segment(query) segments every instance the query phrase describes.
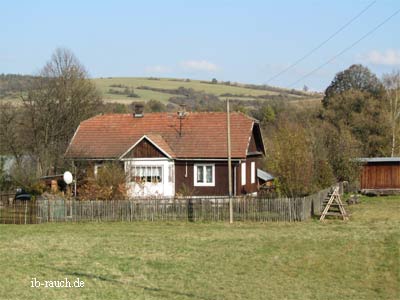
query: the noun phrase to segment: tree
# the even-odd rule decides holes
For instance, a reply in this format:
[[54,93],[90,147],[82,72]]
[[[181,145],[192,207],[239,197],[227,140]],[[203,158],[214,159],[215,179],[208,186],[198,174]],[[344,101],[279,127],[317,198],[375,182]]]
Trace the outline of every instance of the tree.
[[361,147],[360,142],[356,140],[350,131],[345,127],[339,129],[329,124],[325,123],[320,127],[324,132],[324,142],[327,156],[334,175],[337,181],[344,181],[355,182],[358,180],[359,172],[359,168],[358,163],[353,159],[360,156],[361,152]]
[[0,155],[0,191],[5,191],[9,190],[10,181],[7,173],[4,168],[6,160],[6,158]]
[[331,103],[331,98],[337,95],[350,90],[356,90],[369,93],[376,97],[380,97],[384,89],[381,83],[375,74],[371,73],[369,69],[363,66],[358,64],[359,65],[352,65],[347,69],[343,71],[338,73],[330,84],[325,91],[325,95],[322,101],[324,107],[327,107]]
[[266,104],[262,106],[261,111],[261,120],[260,120],[262,124],[272,123],[275,121],[276,115],[274,110],[271,106],[271,105]]
[[389,107],[389,111],[391,131],[391,157],[398,153],[398,149],[397,142],[399,134],[399,129],[398,127],[400,119],[400,71],[398,70],[393,72],[390,74],[384,74],[383,78],[383,82],[386,89],[386,93]]
[[18,165],[21,163],[22,158],[24,154],[24,146],[25,140],[23,134],[23,129],[21,125],[22,120],[21,111],[18,107],[13,105],[9,103],[0,104],[0,153],[13,155]]
[[336,182],[336,177],[333,171],[332,163],[330,163],[329,156],[328,148],[329,144],[326,143],[326,138],[328,130],[327,126],[332,126],[315,117],[316,113],[311,116],[311,122],[308,122],[308,130],[310,135],[310,139],[313,153],[314,169],[313,186],[317,189],[324,189],[329,187]]
[[231,110],[236,112],[240,112],[244,114],[248,114],[248,112],[246,107],[241,101],[239,102],[233,103],[232,108]]
[[282,120],[278,125],[277,129],[271,137],[267,146],[269,150],[267,154],[267,169],[279,178],[281,190],[285,195],[291,197],[307,195],[313,191],[313,172],[314,168],[312,150],[307,131],[299,124],[286,120]]
[[375,75],[371,73],[368,69],[360,65],[354,65],[346,70],[337,74],[330,86],[326,90],[323,105],[322,118],[337,128],[339,136],[342,131],[349,131],[351,135],[361,143],[363,150],[361,154],[367,156],[384,156],[388,154],[390,141],[387,133],[389,129],[388,113],[383,86],[379,81]]
[[389,127],[387,112],[383,98],[376,98],[370,94],[365,92],[354,90],[350,90],[331,97],[331,101],[325,109],[323,113],[323,118],[331,124],[336,127],[339,133],[345,130],[349,131],[361,144],[363,149],[363,155],[368,156],[385,156],[388,151],[389,143],[390,145],[388,133]]
[[144,108],[145,112],[164,112],[166,111],[166,107],[164,103],[160,102],[161,101],[150,99],[152,100],[147,101]]
[[55,51],[50,60],[39,73],[29,90],[27,96],[22,98],[25,111],[25,128],[28,130],[31,137],[27,142],[27,147],[37,160],[38,175],[49,174],[58,170],[63,163],[63,155],[70,140],[80,122],[96,113],[98,107],[101,103],[100,96],[93,82],[88,79],[87,71],[71,51],[59,48]]
[[263,126],[272,125],[278,121],[281,116],[286,116],[291,113],[290,117],[292,117],[291,109],[287,106],[287,102],[278,100],[265,100],[261,101],[259,100],[254,102],[254,109],[250,111],[252,117],[260,121]]

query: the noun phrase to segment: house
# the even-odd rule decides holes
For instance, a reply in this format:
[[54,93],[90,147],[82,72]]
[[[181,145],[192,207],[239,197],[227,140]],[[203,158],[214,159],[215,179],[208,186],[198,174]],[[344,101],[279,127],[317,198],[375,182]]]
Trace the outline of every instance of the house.
[[400,193],[400,157],[376,157],[374,158],[362,158],[356,159],[364,165],[362,165],[360,182],[361,186],[361,192],[365,194],[373,194],[377,195],[392,194]]
[[[134,197],[140,197],[152,195],[161,196],[173,196],[184,193],[196,196],[217,195],[228,195],[227,122],[227,114],[223,112],[202,112],[154,113],[144,114],[140,108],[136,108],[134,114],[111,114],[99,115],[81,122],[74,135],[66,152],[66,158],[76,161],[89,161],[94,163],[94,174],[106,161],[117,160],[123,164],[128,178],[129,196]],[[231,129],[232,187],[234,195],[253,194],[258,190],[257,170],[260,166],[260,160],[265,153],[259,122],[241,113],[230,113]]]

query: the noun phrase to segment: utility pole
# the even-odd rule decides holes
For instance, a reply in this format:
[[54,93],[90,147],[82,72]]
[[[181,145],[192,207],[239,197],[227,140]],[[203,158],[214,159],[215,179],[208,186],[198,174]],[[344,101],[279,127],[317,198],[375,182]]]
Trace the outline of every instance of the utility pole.
[[233,212],[232,191],[232,175],[231,154],[231,143],[230,122],[230,114],[229,103],[229,99],[226,100],[227,104],[227,136],[228,166],[228,181],[229,201],[229,206],[230,222],[232,225],[233,221]]

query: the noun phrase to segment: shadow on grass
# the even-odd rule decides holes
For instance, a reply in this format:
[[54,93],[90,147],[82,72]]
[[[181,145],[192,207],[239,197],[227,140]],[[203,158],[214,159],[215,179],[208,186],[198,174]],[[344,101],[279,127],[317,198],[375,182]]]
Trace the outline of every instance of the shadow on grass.
[[115,283],[123,283],[119,281],[112,278],[99,275],[92,274],[80,272],[65,272],[66,275],[75,276],[80,276],[92,279],[97,279],[103,281],[107,281]]
[[[88,273],[76,271],[71,271],[64,269],[58,268],[54,268],[46,267],[49,269],[71,276],[79,276],[85,278],[95,279],[108,282],[127,285],[125,283],[115,279],[115,277],[110,277]],[[188,293],[171,290],[154,287],[145,286],[133,283],[128,284],[142,289],[149,292],[163,293],[167,293],[178,296],[184,296],[195,299],[202,299],[207,300],[211,298],[196,295],[192,293]]]
[[116,283],[122,284],[122,282],[115,279],[114,278],[101,275],[99,275],[88,273],[76,271],[71,271],[67,269],[58,268],[54,268],[46,266],[46,268],[55,271],[62,273],[65,275],[72,276],[79,276],[87,278],[94,279],[102,281],[106,281]]

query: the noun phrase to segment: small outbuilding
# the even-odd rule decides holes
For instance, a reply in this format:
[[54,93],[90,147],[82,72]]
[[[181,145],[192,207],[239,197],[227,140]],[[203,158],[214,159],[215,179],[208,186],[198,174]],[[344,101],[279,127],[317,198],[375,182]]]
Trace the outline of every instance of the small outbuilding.
[[261,193],[268,193],[274,191],[275,187],[274,185],[274,181],[275,177],[269,173],[260,169],[257,169],[257,173],[258,183],[259,189]]
[[361,177],[360,179],[361,191],[363,194],[380,195],[400,194],[400,157],[375,157],[373,158],[359,158],[358,161],[362,163]]

